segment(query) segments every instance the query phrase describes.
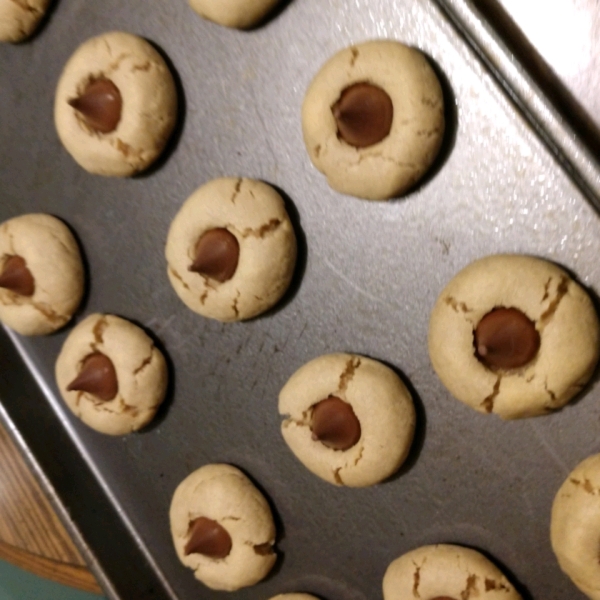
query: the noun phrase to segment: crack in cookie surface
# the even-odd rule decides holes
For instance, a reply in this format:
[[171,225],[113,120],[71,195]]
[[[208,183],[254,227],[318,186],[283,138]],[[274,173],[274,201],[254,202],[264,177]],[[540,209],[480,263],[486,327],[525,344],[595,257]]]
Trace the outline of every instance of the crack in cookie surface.
[[234,191],[231,197],[231,203],[235,205],[236,200],[238,196],[240,193],[243,180],[242,178],[238,178],[236,182],[234,187]]
[[419,591],[420,580],[421,578],[420,573],[421,567],[412,561],[415,566],[415,570],[413,574],[413,586],[412,591],[413,595],[417,598],[421,598]]
[[92,332],[94,339],[95,340],[91,343],[91,347],[93,350],[97,350],[97,346],[102,345],[104,342],[103,336],[105,331],[109,325],[107,318],[105,316],[101,316],[97,321],[93,327]]
[[546,326],[554,316],[562,300],[568,294],[570,281],[568,277],[562,276],[556,290],[555,296],[547,308],[542,314],[539,319],[539,322],[542,327]]
[[577,487],[579,487],[588,494],[595,496],[599,494],[600,490],[594,487],[590,480],[588,478],[584,478],[583,481],[572,477],[568,480]]
[[140,365],[133,371],[133,375],[136,376],[149,366],[154,358],[155,354],[155,349],[153,344],[150,349],[150,354],[144,358]]
[[338,391],[344,393],[347,389],[349,384],[352,380],[357,370],[361,364],[361,359],[356,356],[352,356],[346,363],[344,371],[341,373],[338,386]]
[[498,375],[491,394],[486,397],[481,403],[481,405],[487,413],[492,413],[494,409],[494,403],[496,398],[500,392],[500,386],[502,378],[502,375]]
[[473,309],[470,309],[465,302],[459,301],[452,296],[447,296],[443,301],[456,312],[459,313],[464,313],[464,314],[473,312]]

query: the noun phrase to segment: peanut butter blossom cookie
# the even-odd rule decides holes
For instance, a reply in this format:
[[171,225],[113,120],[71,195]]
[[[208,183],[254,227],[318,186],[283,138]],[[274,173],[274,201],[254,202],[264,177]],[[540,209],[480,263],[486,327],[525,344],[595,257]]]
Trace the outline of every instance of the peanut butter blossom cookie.
[[239,469],[225,464],[211,464],[198,469],[181,482],[173,496],[170,509],[170,523],[174,546],[180,561],[194,571],[195,577],[212,589],[231,591],[256,584],[268,574],[277,559],[274,549],[276,531],[270,508],[263,495]]
[[111,32],[90,39],[80,46],[67,63],[59,80],[55,97],[55,124],[62,143],[75,160],[88,172],[108,176],[126,177],[144,170],[157,159],[166,145],[177,119],[177,94],[173,78],[164,60],[151,44],[137,36],[122,32]]
[[367,199],[381,200],[399,196],[411,188],[427,171],[437,155],[443,139],[445,125],[443,92],[436,75],[423,54],[396,41],[372,41],[347,48],[335,55],[322,67],[308,88],[302,110],[302,125],[305,143],[310,159],[318,170],[325,174],[330,186],[339,192]]
[[0,226],[0,321],[23,335],[39,335],[51,333],[65,325],[71,318],[81,301],[84,289],[84,270],[78,246],[71,232],[60,220],[45,214],[26,214],[3,222]]
[[191,7],[201,16],[218,24],[233,28],[244,29],[249,28],[261,22],[280,0],[189,0]]
[[600,453],[588,458],[579,464],[569,475],[559,490],[553,503],[551,519],[551,544],[561,568],[581,591],[593,600],[600,600],[600,564],[598,558],[598,549],[600,545]]
[[165,397],[168,375],[166,361],[151,339],[141,328],[126,320],[112,315],[92,314],[74,328],[66,340],[56,362],[55,371],[58,388],[69,409],[86,424],[99,432],[112,435],[122,435],[140,429],[151,421]]
[[284,439],[297,458],[314,474],[333,484],[360,487],[378,483],[394,473],[406,459],[413,439],[415,424],[415,411],[410,393],[396,374],[389,368],[377,361],[360,356],[340,353],[321,356],[311,361],[296,371],[282,389],[279,396],[279,412],[284,417],[281,430]]
[[481,598],[485,600],[522,600],[520,595],[497,567],[477,551],[459,546],[442,544],[422,547],[404,554],[389,565],[383,580],[383,600],[406,600],[411,599],[434,600],[467,600],[473,598]]
[[497,414],[506,420],[544,414],[559,409],[581,390],[592,375],[599,356],[599,321],[590,297],[564,270],[549,262],[533,257],[514,255],[496,255],[481,259],[468,266],[455,276],[441,293],[431,313],[428,344],[432,365],[443,383],[456,398],[480,412]]
[[223,321],[237,321],[251,318],[271,308],[287,290],[293,275],[297,252],[296,237],[282,198],[272,187],[259,181],[241,178],[222,178],[211,181],[200,188],[186,201],[171,224],[165,250],[170,282],[181,300],[192,310],[204,316]]
[[25,40],[34,32],[45,13],[50,3],[50,0],[0,0],[0,41],[5,42],[19,42]]

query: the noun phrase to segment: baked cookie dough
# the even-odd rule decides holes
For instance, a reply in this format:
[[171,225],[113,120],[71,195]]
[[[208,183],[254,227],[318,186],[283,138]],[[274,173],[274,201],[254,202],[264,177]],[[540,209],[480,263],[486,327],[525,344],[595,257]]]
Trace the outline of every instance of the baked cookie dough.
[[239,469],[225,464],[211,464],[200,468],[188,476],[176,489],[170,506],[170,526],[176,552],[181,562],[194,571],[195,577],[211,589],[231,591],[256,584],[268,574],[277,559],[273,548],[276,532],[270,508],[263,495]]
[[299,460],[314,474],[333,484],[357,487],[373,485],[392,475],[406,459],[413,439],[416,417],[411,395],[398,376],[388,367],[374,360],[357,355],[338,353],[321,356],[309,362],[296,371],[281,390],[279,397],[279,413],[284,416],[281,429],[284,440]]
[[581,591],[593,600],[600,600],[600,564],[598,558],[598,549],[600,545],[600,454],[596,454],[581,462],[569,475],[559,490],[553,503],[551,519],[551,545],[561,568]]
[[171,224],[166,245],[169,279],[178,296],[192,310],[204,316],[226,322],[244,320],[262,313],[276,304],[288,288],[294,271],[297,249],[295,234],[282,198],[272,187],[259,181],[240,178],[222,178],[210,181],[194,192],[183,205]]
[[55,372],[58,388],[69,409],[88,426],[102,433],[113,435],[122,435],[140,429],[151,421],[165,396],[168,377],[167,365],[163,355],[141,328],[126,320],[112,315],[91,314],[74,328],[64,343],[55,365]]
[[55,124],[61,142],[78,164],[91,173],[107,176],[126,177],[142,171],[155,161],[164,148],[177,121],[177,93],[173,78],[164,60],[151,44],[138,36],[118,31],[104,34],[90,39],[80,46],[64,67],[55,95]]
[[280,0],[189,0],[191,7],[202,17],[224,26],[241,29],[246,29],[251,27],[260,23],[275,6]]
[[406,600],[416,598],[424,600],[466,600],[472,598],[480,598],[484,600],[522,600],[520,595],[497,567],[477,551],[459,546],[442,544],[422,547],[404,554],[389,565],[383,580],[383,600]]
[[59,329],[70,320],[81,301],[84,289],[84,268],[77,243],[68,228],[57,218],[44,214],[26,214],[3,222],[0,226],[0,321],[22,335],[44,335]]
[[527,256],[513,255],[494,255],[476,261],[457,274],[440,294],[431,314],[428,342],[431,361],[438,376],[454,397],[481,412],[497,414],[505,420],[541,415],[559,409],[581,390],[592,375],[599,356],[599,323],[594,307],[587,293],[562,269],[547,261]]
[[16,43],[25,40],[34,32],[45,13],[50,3],[50,0],[0,0],[0,41]]
[[437,76],[422,53],[399,42],[386,40],[369,42],[347,48],[334,55],[320,70],[308,88],[302,108],[302,124],[304,139],[309,156],[315,167],[325,175],[331,187],[342,193],[373,200],[383,200],[399,196],[411,188],[431,166],[442,144],[445,126],[443,93]]

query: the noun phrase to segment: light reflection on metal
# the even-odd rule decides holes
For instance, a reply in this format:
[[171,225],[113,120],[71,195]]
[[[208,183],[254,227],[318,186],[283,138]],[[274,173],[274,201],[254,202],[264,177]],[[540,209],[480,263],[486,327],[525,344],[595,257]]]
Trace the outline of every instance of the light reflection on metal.
[[556,73],[566,78],[571,78],[588,69],[592,59],[592,46],[594,26],[593,10],[598,3],[593,0],[527,0],[502,0],[501,3],[536,49]]

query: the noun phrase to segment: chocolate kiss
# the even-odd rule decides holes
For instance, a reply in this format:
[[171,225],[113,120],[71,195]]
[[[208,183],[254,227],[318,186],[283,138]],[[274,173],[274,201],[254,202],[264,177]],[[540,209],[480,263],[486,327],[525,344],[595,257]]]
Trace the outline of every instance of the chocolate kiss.
[[90,82],[81,96],[68,101],[69,105],[79,112],[83,117],[86,123],[93,129],[101,133],[108,133],[115,130],[121,118],[122,104],[122,98],[118,89],[112,81],[104,78],[100,78]]
[[35,285],[34,279],[26,265],[25,261],[22,257],[14,255],[9,257],[6,261],[2,272],[0,275],[0,287],[7,289],[17,294],[24,296],[30,296],[34,295]]
[[537,353],[540,346],[540,337],[534,323],[520,310],[513,308],[497,308],[486,314],[477,325],[474,334],[474,342],[477,356],[480,361],[490,368],[512,369],[522,367],[531,361]]
[[357,443],[361,435],[360,423],[350,405],[337,397],[329,396],[328,398],[319,402],[313,407],[311,424],[312,438],[335,450],[347,450]]
[[351,85],[343,90],[338,100],[332,107],[332,112],[337,124],[339,137],[347,143],[357,148],[364,148],[375,144],[383,140],[390,132],[393,119],[393,104],[388,94],[383,89],[365,82]]
[[232,278],[237,268],[239,257],[239,243],[236,237],[225,228],[215,228],[205,232],[199,239],[195,248],[195,259],[189,270],[216,280],[222,283]]
[[439,596],[432,599],[433,600],[454,600],[453,598],[446,596]]
[[232,547],[232,541],[230,535],[220,524],[213,520],[203,517],[199,517],[190,523],[190,536],[185,546],[184,551],[186,556],[193,553],[197,553],[212,558],[221,559],[229,555]]
[[103,401],[110,401],[116,397],[118,390],[118,382],[115,369],[113,363],[107,356],[99,352],[94,352],[86,357],[83,361],[81,369],[78,375],[67,387],[67,391],[81,391],[89,393]]

